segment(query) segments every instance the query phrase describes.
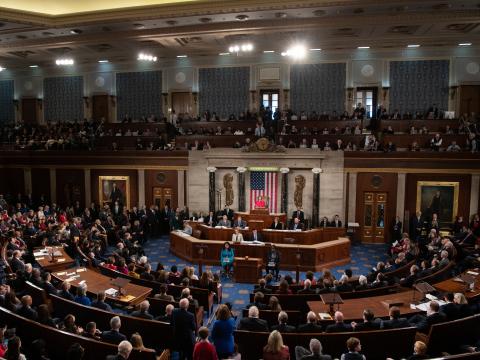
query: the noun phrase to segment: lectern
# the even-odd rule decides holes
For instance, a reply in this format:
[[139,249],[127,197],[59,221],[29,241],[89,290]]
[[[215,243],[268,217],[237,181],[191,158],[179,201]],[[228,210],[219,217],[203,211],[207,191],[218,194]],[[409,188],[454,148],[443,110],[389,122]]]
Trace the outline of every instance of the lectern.
[[261,277],[262,262],[262,258],[252,258],[247,256],[245,257],[234,257],[234,276],[235,282],[244,283],[257,283],[259,278]]
[[333,316],[335,311],[334,310],[334,305],[337,304],[337,310],[339,309],[339,305],[344,303],[340,295],[334,292],[335,293],[328,293],[319,295],[321,299],[324,304],[329,305],[329,313]]

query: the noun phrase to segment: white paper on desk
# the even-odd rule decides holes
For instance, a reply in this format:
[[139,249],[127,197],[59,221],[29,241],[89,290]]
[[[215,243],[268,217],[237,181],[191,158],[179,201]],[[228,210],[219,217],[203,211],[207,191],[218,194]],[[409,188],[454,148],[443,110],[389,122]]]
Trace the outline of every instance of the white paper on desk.
[[35,260],[40,261],[40,260],[44,260],[46,258],[42,257],[36,257]]
[[77,273],[73,272],[72,273],[68,273],[65,275],[69,276],[72,276],[76,274]]
[[318,317],[319,316],[321,320],[332,320],[332,316],[330,314],[326,313],[318,313]]
[[58,272],[57,274],[58,276],[62,276],[66,274],[66,272]]
[[58,258],[57,261],[60,262],[64,262],[67,260],[64,258]]
[[86,270],[86,268],[80,268],[76,270],[77,273],[81,272],[85,272]]
[[250,245],[256,245],[261,246],[265,245],[265,243],[258,241],[253,241],[251,242],[245,242],[248,243]]
[[410,304],[410,309],[415,310],[416,309],[416,305],[414,304]]
[[477,276],[480,274],[477,272],[471,271],[467,271],[467,274]]
[[49,253],[45,251],[40,251],[38,252],[34,252],[34,257],[43,256]]
[[86,280],[83,280],[79,282],[79,286],[80,285],[86,284]]
[[437,300],[438,298],[435,296],[430,294],[426,294],[425,297],[430,300],[433,301],[433,300]]
[[[416,307],[417,309],[422,311],[427,312],[427,310],[429,306],[429,302],[427,302],[420,304],[416,305]],[[441,300],[436,300],[437,304],[438,302],[439,306],[441,306],[445,304],[446,304],[446,302]]]
[[109,296],[116,296],[117,292],[118,292],[117,290],[113,288],[108,288],[110,289],[105,290],[105,294]]
[[70,282],[75,280],[77,278],[75,277],[70,277],[64,280],[67,282]]

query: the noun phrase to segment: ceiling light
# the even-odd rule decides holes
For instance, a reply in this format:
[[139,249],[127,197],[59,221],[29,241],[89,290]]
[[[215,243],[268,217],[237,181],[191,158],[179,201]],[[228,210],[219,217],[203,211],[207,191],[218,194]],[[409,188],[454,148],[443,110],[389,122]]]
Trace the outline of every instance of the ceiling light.
[[263,53],[273,53],[276,51],[272,50],[267,50],[263,51]]
[[282,56],[288,56],[296,60],[299,60],[305,58],[307,53],[306,47],[302,45],[296,45],[286,51],[281,53]]
[[69,66],[74,64],[74,60],[70,58],[63,58],[61,59],[57,59],[56,61],[56,65],[61,66]]
[[69,31],[71,32],[69,33],[74,34],[81,34],[83,31],[79,29],[73,29]]
[[4,70],[6,69],[0,66],[0,72]]
[[410,44],[406,46],[409,48],[417,48],[421,46],[418,44]]
[[221,56],[231,55],[230,54],[230,52],[223,52],[218,54]]
[[370,46],[358,46],[357,49],[370,49]]
[[100,63],[109,63],[109,60],[101,60],[97,61]]
[[460,43],[457,45],[462,46],[470,46],[473,44],[471,43]]
[[33,68],[38,68],[38,65],[31,65],[28,67]]
[[319,48],[312,48],[308,50],[312,51],[320,51],[323,49]]
[[233,45],[229,47],[229,52],[232,53],[247,52],[251,52],[253,49],[253,44],[249,43],[245,43],[243,44],[237,45]]
[[140,53],[137,58],[137,60],[144,61],[151,61],[155,62],[157,61],[157,57],[150,54],[148,54]]
[[185,55],[177,55],[177,58],[186,58],[189,56]]

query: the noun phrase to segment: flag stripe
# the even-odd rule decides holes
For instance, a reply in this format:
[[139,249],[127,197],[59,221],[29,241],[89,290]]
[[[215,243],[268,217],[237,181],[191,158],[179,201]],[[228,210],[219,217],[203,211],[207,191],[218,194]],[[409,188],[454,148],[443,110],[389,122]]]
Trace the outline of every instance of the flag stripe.
[[263,172],[258,171],[250,173],[250,209],[254,209],[256,200],[260,196],[268,196],[269,200],[269,212],[273,212],[276,213],[278,209],[277,203],[278,189],[278,177],[276,172]]

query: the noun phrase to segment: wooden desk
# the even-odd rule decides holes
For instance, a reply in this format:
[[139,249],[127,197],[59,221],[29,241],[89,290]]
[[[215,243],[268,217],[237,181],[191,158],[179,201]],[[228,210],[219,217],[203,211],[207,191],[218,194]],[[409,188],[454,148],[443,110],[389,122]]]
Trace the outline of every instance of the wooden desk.
[[[86,281],[88,294],[96,296],[100,292],[113,288],[117,290],[111,283],[113,279],[90,269],[80,268],[76,269],[70,269],[60,272],[55,272],[51,275],[60,281],[69,281],[74,288],[78,287],[82,281]],[[129,283],[124,289],[126,292],[126,296],[114,297],[107,295],[108,300],[124,305],[136,305],[148,297],[153,289]],[[72,279],[73,276],[77,276],[76,277]]]
[[262,264],[263,260],[261,258],[239,257],[234,257],[234,274],[235,282],[244,283],[257,283],[259,278],[261,277]]
[[34,256],[36,261],[40,266],[40,267],[46,271],[53,272],[65,269],[71,267],[75,262],[65,251],[63,247],[59,246],[57,247],[53,247],[54,253],[54,260],[52,263],[51,259],[52,247],[38,248],[34,249]]
[[[264,242],[269,242],[277,244],[287,244],[312,245],[338,239],[345,236],[345,228],[317,228],[305,231],[279,230],[264,229],[260,231]],[[230,228],[215,228],[199,223],[195,223],[191,226],[201,231],[202,239],[214,240],[231,241],[234,229]],[[240,230],[243,235],[245,240],[250,240],[252,229],[247,230]]]
[[[461,281],[457,281],[458,277],[456,276],[452,278],[448,279],[432,285],[434,287],[439,291],[447,293],[447,292],[456,293],[463,293],[468,300],[472,300],[477,299],[480,295],[480,275],[475,276],[470,275],[475,278],[474,288],[473,291],[470,291],[467,284]],[[478,273],[478,269],[472,271]]]
[[[410,304],[413,298],[413,291],[407,291],[398,293],[386,295],[355,299],[348,299],[343,301],[345,302],[339,306],[340,310],[344,315],[344,319],[348,322],[356,320],[361,320],[363,316],[363,310],[368,308],[374,312],[375,317],[384,318],[389,318],[389,308],[381,301],[392,300],[399,300],[403,302],[403,306],[399,306],[402,315],[409,315],[421,312],[415,308],[415,310],[410,308]],[[314,311],[318,318],[318,313],[329,313],[329,306],[320,301],[308,301],[307,303],[311,311]],[[338,308],[335,304],[335,310]]]
[[258,210],[253,210],[250,213],[246,212],[234,212],[234,220],[240,215],[242,219],[248,222],[252,220],[262,220],[264,223],[264,227],[269,227],[274,222],[274,218],[278,216],[279,217],[279,221],[283,223],[286,228],[287,224],[287,215],[284,213],[268,213],[268,209],[266,212],[256,209]]
[[[336,266],[345,264],[350,261],[350,241],[347,237],[312,245],[277,244],[277,248],[280,252],[281,256],[280,269],[295,270],[297,265],[297,260],[296,255],[299,250],[302,257],[300,265],[300,271],[321,271],[322,268]],[[177,256],[192,263],[197,263],[200,259],[197,249],[198,244],[207,246],[201,259],[204,264],[218,265],[220,262],[220,253],[225,241],[221,240],[201,240],[189,235],[174,231],[170,233],[170,251]],[[255,245],[247,243],[238,244],[232,245],[236,256],[248,256],[254,258],[266,259],[267,253],[270,248],[269,244],[261,245]]]

